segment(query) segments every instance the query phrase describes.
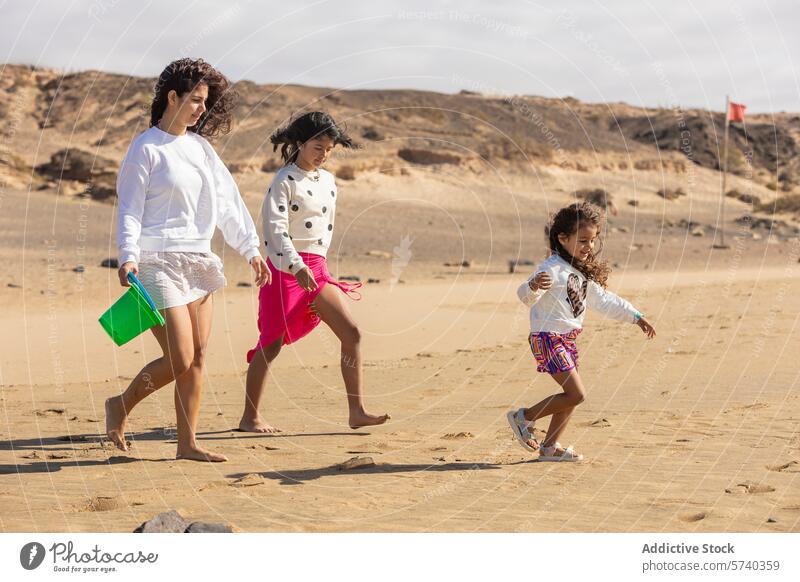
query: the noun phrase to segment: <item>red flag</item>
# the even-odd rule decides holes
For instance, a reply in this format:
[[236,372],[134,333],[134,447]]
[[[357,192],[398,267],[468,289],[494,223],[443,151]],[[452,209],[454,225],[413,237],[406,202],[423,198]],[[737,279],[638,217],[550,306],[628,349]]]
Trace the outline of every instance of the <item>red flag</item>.
[[740,122],[744,121],[744,114],[746,106],[738,103],[730,102],[729,105],[728,118],[730,122]]

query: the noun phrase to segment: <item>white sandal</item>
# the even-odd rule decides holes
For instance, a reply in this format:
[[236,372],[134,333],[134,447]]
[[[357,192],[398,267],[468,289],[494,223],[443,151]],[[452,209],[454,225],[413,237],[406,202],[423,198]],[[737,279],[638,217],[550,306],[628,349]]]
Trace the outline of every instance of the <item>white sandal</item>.
[[563,448],[559,443],[556,443],[552,446],[542,446],[540,449],[539,461],[550,462],[577,462],[583,460],[583,455],[575,452],[572,446],[566,447],[561,455],[556,455],[555,453],[558,449]]
[[[524,413],[525,409],[521,408],[516,411],[509,411],[506,416],[508,422],[511,427],[516,439],[524,449],[530,452],[534,452],[539,448],[539,444],[532,432],[534,422],[525,420]],[[533,441],[537,447],[531,447],[527,441]]]

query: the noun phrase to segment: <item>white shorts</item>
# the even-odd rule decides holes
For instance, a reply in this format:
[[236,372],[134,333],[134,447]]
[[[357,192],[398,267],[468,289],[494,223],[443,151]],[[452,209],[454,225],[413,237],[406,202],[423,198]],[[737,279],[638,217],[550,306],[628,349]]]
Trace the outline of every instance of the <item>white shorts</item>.
[[221,259],[215,253],[181,252],[163,252],[141,251],[138,277],[159,310],[188,304],[209,294],[225,286],[227,282],[225,278]]

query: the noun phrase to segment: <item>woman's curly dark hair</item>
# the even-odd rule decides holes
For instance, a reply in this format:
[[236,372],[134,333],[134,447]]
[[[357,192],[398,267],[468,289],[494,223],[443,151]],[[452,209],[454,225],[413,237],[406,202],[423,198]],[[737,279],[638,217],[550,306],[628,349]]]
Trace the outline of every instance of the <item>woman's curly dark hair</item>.
[[201,59],[182,58],[171,62],[160,75],[155,85],[151,112],[150,127],[158,124],[166,109],[168,102],[167,98],[170,91],[174,89],[179,97],[193,90],[200,83],[208,86],[208,97],[206,101],[206,110],[195,125],[186,129],[209,139],[230,132],[232,120],[232,111],[235,104],[236,94],[227,78],[210,64]]
[[559,241],[558,237],[561,233],[569,236],[575,233],[583,226],[589,224],[597,227],[599,233],[603,223],[603,215],[599,208],[587,202],[570,204],[556,212],[545,229],[551,251],[559,256],[579,271],[588,279],[596,282],[604,288],[607,286],[607,280],[611,270],[606,261],[599,261],[597,257],[602,251],[602,240],[598,236],[599,249],[591,252],[586,260],[580,260],[569,254]]
[[273,152],[281,146],[281,156],[285,164],[296,161],[300,145],[311,139],[327,136],[333,140],[335,145],[341,145],[347,148],[354,148],[355,144],[345,130],[337,125],[333,118],[325,112],[315,111],[300,115],[285,126],[280,128],[271,135],[270,140],[273,145]]

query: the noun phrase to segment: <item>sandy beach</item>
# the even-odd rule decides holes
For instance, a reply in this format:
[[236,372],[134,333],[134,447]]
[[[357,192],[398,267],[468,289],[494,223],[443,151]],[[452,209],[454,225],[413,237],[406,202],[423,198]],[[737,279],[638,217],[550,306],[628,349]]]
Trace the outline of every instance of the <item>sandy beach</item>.
[[[129,532],[159,512],[175,509],[192,521],[228,522],[239,531],[484,532],[800,532],[800,422],[799,378],[800,251],[796,190],[790,177],[777,184],[770,142],[778,123],[782,144],[800,142],[800,122],[790,114],[752,116],[749,127],[758,149],[751,168],[740,167],[728,176],[725,217],[720,218],[720,177],[714,155],[720,115],[688,110],[699,156],[690,162],[679,149],[674,110],[529,97],[511,101],[467,91],[452,95],[415,91],[334,91],[320,88],[239,83],[244,114],[232,135],[214,145],[233,173],[252,216],[256,218],[277,159],[265,146],[266,137],[291,113],[314,102],[347,122],[366,147],[330,160],[338,188],[336,229],[327,260],[334,277],[360,277],[364,299],[348,303],[363,335],[366,404],[373,413],[391,413],[391,422],[370,430],[349,430],[337,341],[325,326],[283,350],[272,371],[261,413],[284,432],[271,436],[236,432],[244,399],[245,352],[256,343],[257,294],[247,264],[216,236],[212,247],[223,258],[228,286],[217,293],[199,427],[201,443],[230,457],[222,465],[176,461],[174,391],[169,385],[137,406],[128,424],[129,454],[117,452],[105,438],[103,402],[122,391],[144,364],[162,354],[149,333],[118,349],[96,320],[122,293],[116,270],[101,263],[116,257],[114,176],[131,137],[140,131],[153,80],[93,72],[63,76],[54,70],[10,66],[0,85],[15,134],[6,136],[0,194],[0,310],[0,532]],[[575,191],[606,190],[619,213],[608,215],[603,254],[614,268],[608,287],[634,303],[656,327],[659,336],[648,342],[639,329],[589,314],[580,340],[581,374],[589,392],[563,438],[587,457],[578,464],[540,463],[517,444],[505,420],[507,410],[533,404],[557,390],[551,378],[538,373],[527,343],[528,315],[515,290],[546,255],[543,228],[551,212],[575,200]],[[648,136],[651,121],[660,127],[658,145]],[[786,213],[769,212],[784,193]],[[533,122],[547,123],[558,147]],[[510,274],[509,260],[526,263]]]
[[[3,286],[4,326],[0,404],[3,434],[0,443],[0,531],[130,531],[154,514],[173,508],[195,520],[226,522],[243,531],[654,531],[800,531],[800,403],[797,392],[798,314],[800,310],[800,267],[795,256],[769,255],[767,244],[737,258],[735,247],[710,264],[646,270],[625,267],[612,275],[611,287],[640,306],[657,325],[659,337],[648,342],[638,329],[590,315],[579,345],[589,397],[577,411],[565,439],[582,450],[588,460],[572,465],[538,463],[514,442],[504,418],[507,409],[533,403],[553,391],[552,380],[537,373],[526,340],[527,312],[514,293],[528,271],[510,275],[500,265],[449,269],[429,262],[416,265],[395,285],[386,280],[364,286],[364,300],[349,304],[363,331],[367,406],[393,415],[389,424],[370,430],[349,430],[338,362],[338,344],[326,327],[282,352],[270,381],[263,413],[284,433],[262,436],[235,432],[243,400],[244,353],[255,340],[256,289],[236,285],[247,278],[243,262],[231,254],[225,260],[230,285],[217,295],[200,426],[202,443],[228,455],[230,462],[212,465],[174,460],[174,412],[171,386],[163,389],[136,408],[129,425],[130,454],[120,454],[103,439],[103,399],[120,392],[143,364],[160,354],[153,336],[145,335],[122,348],[115,347],[95,320],[120,291],[114,271],[93,266],[74,274],[64,255],[41,268],[36,252],[7,258],[25,265],[23,288]],[[369,457],[374,465],[346,471],[339,466],[353,457]],[[63,206],[60,219],[81,209],[74,201]],[[43,241],[48,233],[31,227],[25,236]],[[340,276],[358,263],[332,263]],[[90,208],[97,214],[110,213],[107,207]],[[375,272],[389,268],[375,259]],[[104,251],[89,244],[92,257]],[[74,252],[62,243],[57,253]]]

